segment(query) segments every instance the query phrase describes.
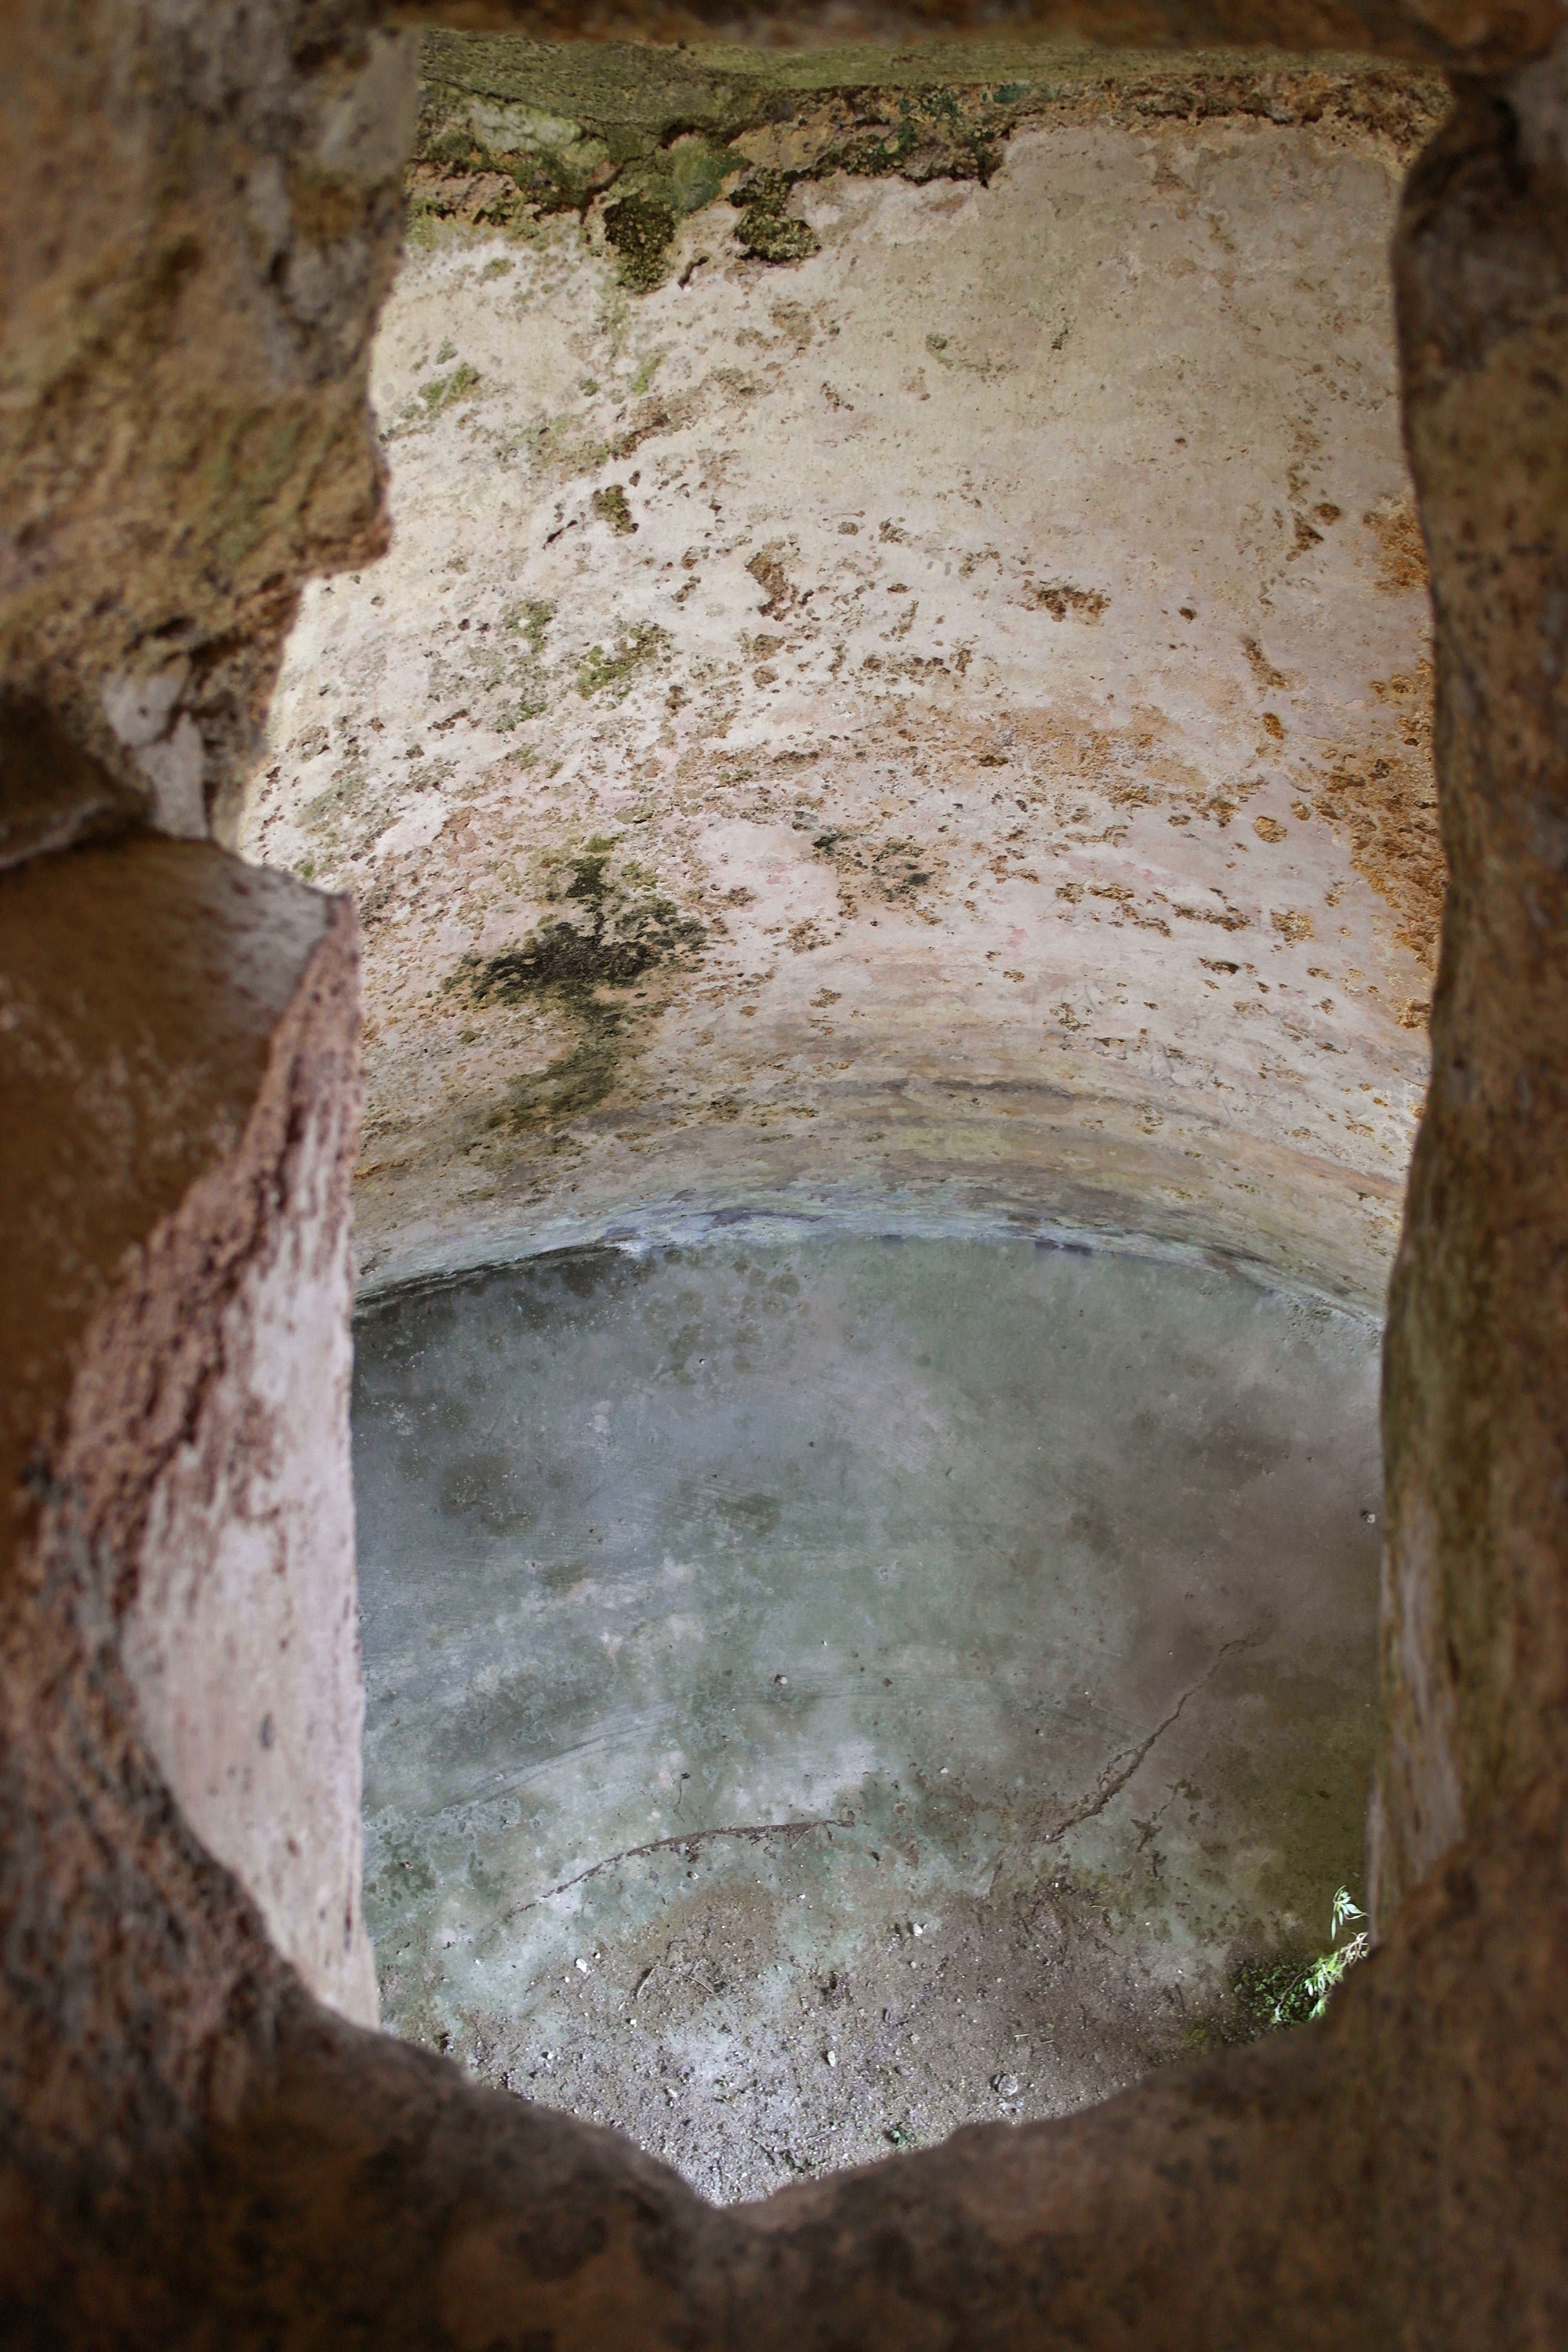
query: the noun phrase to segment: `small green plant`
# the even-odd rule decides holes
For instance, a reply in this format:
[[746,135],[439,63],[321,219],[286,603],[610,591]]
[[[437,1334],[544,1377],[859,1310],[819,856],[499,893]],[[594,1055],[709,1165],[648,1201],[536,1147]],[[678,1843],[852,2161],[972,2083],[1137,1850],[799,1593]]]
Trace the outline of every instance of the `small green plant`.
[[1342,1944],[1337,1940],[1349,1924],[1365,1916],[1343,1886],[1335,1892],[1331,1911],[1331,1932],[1334,1948],[1303,1966],[1299,1962],[1251,1963],[1236,1979],[1235,1990],[1258,2032],[1302,2023],[1323,2017],[1331,1997],[1351,1968],[1366,1956],[1370,1937],[1363,1928]]
[[1331,1996],[1350,1969],[1364,1957],[1369,1948],[1369,1935],[1364,1928],[1358,1931],[1342,1946],[1336,1941],[1350,1921],[1364,1919],[1364,1913],[1355,1905],[1345,1888],[1337,1889],[1331,1912],[1331,1934],[1337,1948],[1319,1957],[1304,1973],[1301,1985],[1311,2004],[1308,2013],[1313,2019],[1323,2016]]

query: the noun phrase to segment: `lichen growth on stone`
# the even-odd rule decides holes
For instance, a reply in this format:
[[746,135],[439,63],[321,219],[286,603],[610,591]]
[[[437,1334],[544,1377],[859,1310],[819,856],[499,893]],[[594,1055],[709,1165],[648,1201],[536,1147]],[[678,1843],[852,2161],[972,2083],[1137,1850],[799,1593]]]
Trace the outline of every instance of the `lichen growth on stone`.
[[669,643],[668,633],[655,624],[639,624],[621,639],[613,654],[607,654],[602,645],[593,645],[578,662],[576,678],[578,692],[585,700],[604,691],[614,701],[625,698],[640,667],[658,658]]
[[631,513],[625,488],[620,483],[613,483],[596,489],[593,494],[591,502],[594,512],[617,534],[627,535],[636,532],[638,527]]
[[482,382],[479,373],[469,362],[463,362],[447,374],[436,376],[417,386],[412,397],[404,402],[393,423],[380,436],[384,443],[426,428],[448,409],[464,401],[479,397]]

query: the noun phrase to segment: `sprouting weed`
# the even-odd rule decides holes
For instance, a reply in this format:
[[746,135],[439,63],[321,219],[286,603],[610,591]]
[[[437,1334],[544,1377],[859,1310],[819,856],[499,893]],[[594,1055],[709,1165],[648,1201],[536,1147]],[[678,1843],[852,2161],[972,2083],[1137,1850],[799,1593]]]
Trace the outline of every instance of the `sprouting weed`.
[[1331,1996],[1351,1968],[1365,1957],[1371,1940],[1363,1928],[1342,1944],[1337,1940],[1351,1922],[1365,1916],[1344,1886],[1336,1890],[1331,1909],[1331,1933],[1335,1947],[1302,1968],[1283,1963],[1250,1966],[1237,1981],[1236,1990],[1259,2029],[1289,2027],[1323,2017]]

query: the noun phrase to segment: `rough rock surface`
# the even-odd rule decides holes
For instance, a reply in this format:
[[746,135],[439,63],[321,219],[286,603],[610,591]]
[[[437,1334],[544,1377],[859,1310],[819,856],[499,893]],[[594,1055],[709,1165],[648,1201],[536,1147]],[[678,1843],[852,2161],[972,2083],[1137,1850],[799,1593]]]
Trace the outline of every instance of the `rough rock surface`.
[[404,24],[512,31],[554,41],[651,40],[678,45],[716,39],[809,48],[819,42],[860,38],[880,46],[956,35],[994,38],[999,16],[1009,33],[1049,40],[1094,40],[1119,50],[1153,45],[1205,49],[1235,45],[1311,52],[1332,48],[1363,51],[1472,72],[1500,72],[1548,50],[1563,17],[1554,0],[1273,0],[1264,8],[1245,0],[1015,0],[1003,12],[990,0],[839,0],[828,10],[804,0],[392,0],[392,12]]
[[[2,877],[5,1234],[4,1474],[28,1506],[8,1530],[5,1581],[12,1620],[56,1580],[56,1605],[86,1611],[112,1639],[139,1704],[152,1776],[162,1771],[196,1836],[247,1883],[276,1942],[315,1991],[367,2022],[376,2015],[374,1974],[361,1912],[361,1696],[348,1447],[349,1175],[357,1109],[353,913],[279,877],[249,874],[214,848],[147,840],[30,861]],[[76,946],[95,919],[104,941],[79,972]]]
[[1193,57],[1003,40],[818,49],[548,45],[524,38],[428,34],[421,49],[419,131],[410,185],[413,232],[441,217],[501,226],[597,204],[620,281],[643,289],[669,274],[678,224],[725,190],[739,216],[732,231],[744,248],[771,260],[798,259],[815,249],[815,233],[791,206],[792,196],[833,175],[988,182],[1015,128],[1242,119],[1354,129],[1387,142],[1407,161],[1447,110],[1447,89],[1439,76],[1352,58],[1267,56],[1245,50]]
[[6,190],[6,231],[0,255],[0,662],[8,685],[43,696],[102,764],[97,790],[58,774],[54,790],[0,817],[0,863],[104,824],[106,801],[195,837],[249,764],[302,575],[370,559],[385,544],[380,463],[364,397],[371,329],[391,276],[402,224],[402,167],[413,121],[415,42],[378,26],[363,0],[256,7],[226,0],[191,13],[147,0],[60,7],[51,0],[21,0],[0,16],[0,183]]
[[1568,1689],[1568,1444],[1562,1373],[1568,1337],[1562,1173],[1568,1123],[1563,1011],[1568,997],[1568,715],[1561,583],[1568,559],[1568,446],[1561,392],[1568,362],[1568,67],[1562,54],[1519,77],[1509,112],[1474,99],[1412,175],[1396,255],[1408,437],[1432,552],[1445,839],[1452,869],[1434,1024],[1436,1076],[1412,1174],[1385,1358],[1384,1413],[1391,1519],[1384,1601],[1384,1751],[1373,1840],[1385,1906],[1420,1880],[1442,1849],[1545,1769],[1563,1772]]

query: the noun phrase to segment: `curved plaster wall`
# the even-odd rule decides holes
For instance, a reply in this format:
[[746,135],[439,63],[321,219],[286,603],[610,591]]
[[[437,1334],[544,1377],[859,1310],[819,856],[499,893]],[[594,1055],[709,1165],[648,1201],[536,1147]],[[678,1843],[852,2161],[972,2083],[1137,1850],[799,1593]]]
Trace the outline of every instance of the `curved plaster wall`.
[[[1170,72],[1151,99],[1017,119],[986,183],[826,172],[787,196],[805,258],[761,258],[725,193],[689,208],[648,289],[629,287],[606,207],[495,229],[496,179],[419,163],[413,242],[383,322],[373,373],[395,525],[386,562],[308,589],[239,829],[247,852],[356,895],[364,929],[366,1125],[355,1199],[362,1287],[388,1305],[364,1329],[360,1475],[370,1689],[369,1889],[389,2022],[531,2095],[614,2116],[717,2192],[878,2149],[909,2018],[872,1993],[888,1902],[952,1916],[978,2009],[934,2012],[935,2071],[895,2131],[921,2137],[991,2109],[1010,2081],[1027,2112],[1056,2113],[1239,2021],[1226,2007],[1239,1956],[1311,1940],[1356,1855],[1371,1749],[1374,1326],[1289,1354],[1289,1309],[1147,1260],[1239,1261],[1271,1281],[1379,1311],[1422,1088],[1441,870],[1431,769],[1427,583],[1400,443],[1386,251],[1403,151],[1384,120],[1267,121],[1254,102],[1173,121]],[[486,1355],[484,1303],[394,1301],[400,1283],[598,1238],[654,1251],[722,1355],[731,1217],[811,1263],[810,1297],[855,1283],[855,1238],[900,1231],[956,1269],[963,1238],[1096,1234],[1146,1253],[1142,1273],[1101,1267],[1084,1294],[1118,1345],[1117,1285],[1152,1283],[1155,1322],[1117,1379],[1085,1370],[1090,1419],[1148,1423],[1141,1349],[1180,1371],[1143,1444],[1055,1475],[1121,1499],[1107,1559],[1171,1636],[1152,1681],[1082,1666],[1103,1737],[968,1723],[959,1769],[1028,1864],[992,1884],[926,1794],[902,1886],[867,1862],[883,1781],[937,1780],[910,1724],[957,1725],[965,1657],[899,1595],[879,1637],[921,1658],[886,1724],[828,1736],[812,1709],[778,1735],[773,1805],[700,1769],[711,1695],[656,1670],[552,1713],[530,1689],[577,1689],[572,1611],[699,1621],[727,1661],[754,1638],[725,1580],[685,1610],[655,1581],[609,1601],[588,1508],[493,1551],[471,1421],[559,1424],[529,1492],[567,1477],[584,1414],[635,1528],[668,1514],[600,1428],[653,1412],[656,1451],[682,1454],[637,1329],[609,1309],[596,1372],[563,1321],[549,1381]],[[829,1871],[796,1840],[648,1891],[600,1868],[653,1810],[705,1840],[731,1818],[805,1821],[811,1773],[864,1831]],[[1208,1617],[1188,1590],[1197,1534],[1159,1563],[1184,1413],[1209,1433],[1195,1510],[1213,1533],[1250,1493]],[[1189,1696],[1201,1650],[1203,1703],[1110,1810],[1046,1855],[1035,1816],[1047,1783],[1064,1813]],[[1001,1514],[1070,1615],[1089,1571],[1037,1466]],[[727,171],[800,165],[845,126],[806,104],[732,142]],[[1058,1651],[1034,1606],[994,1603],[991,1634],[1022,1667]],[[1014,1896],[1049,1867],[1062,1952],[1044,1967]],[[1225,1761],[1249,1706],[1272,1760],[1246,1794]],[[749,1551],[788,1584],[817,1539],[786,1527]],[[1002,1408],[975,1404],[974,1477],[1001,1477]],[[756,2042],[782,2074],[736,2105],[733,2053]],[[635,2001],[633,1979],[679,1945],[676,1983]],[[699,1576],[706,1537],[683,1522],[661,1550]],[[751,1987],[734,1990],[733,1921],[752,1911]],[[500,100],[479,94],[469,128],[521,138]],[[856,1383],[821,1332],[808,1384]],[[778,1398],[757,1393],[748,1423],[784,1443]],[[1280,1401],[1257,1424],[1257,1346]],[[1188,1806],[1185,1859],[1152,1828]],[[535,1587],[582,1584],[558,1624]],[[844,2040],[841,2084],[816,2042]]]
[[[505,234],[425,216],[380,328],[374,387],[391,471],[394,551],[375,570],[309,587],[238,831],[247,853],[356,894],[365,931],[367,1117],[355,1214],[368,1284],[621,1229],[668,1233],[727,1202],[1114,1229],[1231,1254],[1363,1305],[1380,1305],[1426,1065],[1425,1021],[1442,876],[1430,770],[1426,583],[1399,439],[1386,253],[1401,156],[1387,135],[1348,121],[1171,120],[1165,111],[1021,123],[987,184],[827,176],[790,196],[819,249],[782,267],[742,253],[723,195],[682,221],[663,284],[627,292],[597,209]],[[813,136],[804,121],[752,138],[759,160]]]

